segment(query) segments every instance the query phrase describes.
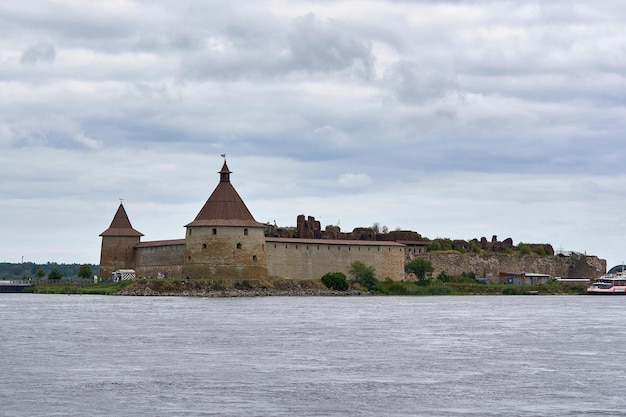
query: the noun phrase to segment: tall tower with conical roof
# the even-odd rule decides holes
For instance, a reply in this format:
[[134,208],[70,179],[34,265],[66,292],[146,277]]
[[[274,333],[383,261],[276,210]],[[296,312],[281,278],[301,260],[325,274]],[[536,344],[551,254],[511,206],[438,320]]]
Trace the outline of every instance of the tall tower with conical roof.
[[111,278],[111,273],[118,269],[135,269],[135,251],[134,247],[139,243],[143,234],[133,228],[122,203],[121,202],[108,229],[101,233],[102,240],[100,264],[100,276],[104,278]]
[[255,220],[230,181],[230,171],[225,160],[222,168],[219,172],[220,180],[217,186],[193,221],[186,225],[185,252],[183,270],[183,274],[190,278],[267,278],[267,259],[265,249],[265,226]]

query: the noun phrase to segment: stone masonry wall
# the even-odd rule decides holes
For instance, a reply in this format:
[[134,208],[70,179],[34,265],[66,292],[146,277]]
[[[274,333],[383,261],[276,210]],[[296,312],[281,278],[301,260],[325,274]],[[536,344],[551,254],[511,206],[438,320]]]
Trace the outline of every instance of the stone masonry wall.
[[318,279],[328,272],[341,272],[347,275],[351,263],[358,260],[369,266],[374,267],[378,279],[384,279],[388,277],[394,280],[404,280],[404,246],[395,244],[391,245],[369,245],[351,244],[346,241],[340,243],[330,243],[322,239],[313,242],[304,240],[300,241],[292,240],[288,241],[267,238],[266,247],[269,276],[292,279]]
[[177,245],[162,245],[136,248],[136,266],[135,268],[137,277],[150,277],[154,278],[165,275],[169,278],[178,278],[182,277],[182,269],[185,245],[179,244]]
[[219,227],[188,227],[183,265],[183,276],[191,278],[232,278],[255,279],[267,277],[267,263],[265,249],[265,240],[263,228],[253,227],[238,227],[223,226]]
[[102,239],[100,265],[100,277],[107,279],[111,278],[111,273],[119,269],[130,269],[134,268],[136,262],[134,246],[140,241],[140,237],[112,236],[104,236]]
[[500,272],[519,272],[549,274],[552,278],[558,277],[565,278],[597,278],[606,272],[606,261],[595,256],[579,255],[572,255],[567,257],[511,254],[502,254],[498,253],[486,254],[462,253],[455,251],[436,251],[421,255],[431,262],[435,270],[433,274],[434,278],[443,271],[450,275],[459,275],[465,273],[474,272],[477,277],[489,278],[493,282],[498,282]]

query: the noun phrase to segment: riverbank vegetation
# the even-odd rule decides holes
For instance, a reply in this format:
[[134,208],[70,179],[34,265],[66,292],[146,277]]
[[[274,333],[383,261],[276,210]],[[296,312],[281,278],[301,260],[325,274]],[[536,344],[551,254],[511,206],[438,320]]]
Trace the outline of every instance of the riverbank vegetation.
[[431,296],[436,295],[524,295],[533,294],[546,295],[569,294],[585,294],[586,286],[582,284],[567,284],[554,282],[538,285],[482,284],[474,281],[446,282],[434,280],[427,285],[422,285],[417,281],[407,281],[377,280],[374,286],[369,290],[356,282],[345,281],[348,286],[345,290],[329,288],[325,291],[326,287],[321,280],[215,280],[147,279],[136,279],[110,283],[86,284],[73,283],[41,284],[25,288],[24,292],[45,294],[154,295],[220,295],[228,296],[249,295],[343,295],[369,294],[374,295]]
[[85,294],[108,295],[115,294],[132,284],[131,280],[124,281],[103,283],[89,283],[89,281],[81,282],[53,282],[38,284],[26,288],[21,292],[25,292],[41,294]]
[[531,285],[492,284],[484,280],[479,281],[473,272],[464,272],[457,276],[450,275],[442,271],[433,279],[434,269],[430,261],[422,258],[416,258],[405,265],[405,272],[416,279],[401,281],[394,281],[388,278],[381,280],[377,279],[373,268],[369,267],[358,261],[353,263],[349,271],[350,279],[341,273],[330,273],[321,278],[326,287],[338,289],[347,287],[373,294],[382,295],[414,295],[418,296],[433,295],[519,295],[562,294],[586,294],[586,283],[566,283],[550,281],[545,284]]

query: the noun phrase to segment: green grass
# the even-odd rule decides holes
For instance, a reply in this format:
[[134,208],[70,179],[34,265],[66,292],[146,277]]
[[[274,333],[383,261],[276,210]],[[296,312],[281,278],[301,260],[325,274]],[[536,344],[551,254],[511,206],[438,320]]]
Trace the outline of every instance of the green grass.
[[86,284],[78,283],[40,284],[25,288],[22,292],[26,292],[42,294],[85,294],[108,295],[113,294],[127,287],[132,282],[129,280],[112,283],[108,283]]
[[586,284],[566,284],[554,282],[550,282],[540,285],[527,285],[523,286],[519,285],[495,284],[482,284],[475,282],[442,282],[437,280],[433,280],[430,285],[424,286],[417,285],[415,281],[394,281],[387,280],[379,282],[377,290],[373,293],[383,295],[416,295],[420,296],[433,295],[525,295],[534,292],[545,295],[570,294],[574,295],[579,294],[584,294],[586,291]]

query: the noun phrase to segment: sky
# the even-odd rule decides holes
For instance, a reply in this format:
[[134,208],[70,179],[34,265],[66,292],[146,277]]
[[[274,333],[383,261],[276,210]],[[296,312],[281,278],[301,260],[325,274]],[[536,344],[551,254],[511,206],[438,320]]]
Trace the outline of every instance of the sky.
[[152,0],[33,0],[0,4],[0,262],[99,263],[100,233],[107,229],[122,198],[133,227],[145,234],[143,241],[184,238],[184,225],[193,220],[218,182],[225,153],[232,182],[257,221],[293,227],[299,214],[315,217],[325,225],[339,225],[344,232],[376,223],[391,229],[413,230],[430,239],[512,238],[514,243],[551,243],[556,250],[583,252],[607,260],[609,269],[626,258],[620,243],[626,224],[626,166],[619,162],[626,159],[626,3],[620,0],[482,1],[322,0],[230,1]]

